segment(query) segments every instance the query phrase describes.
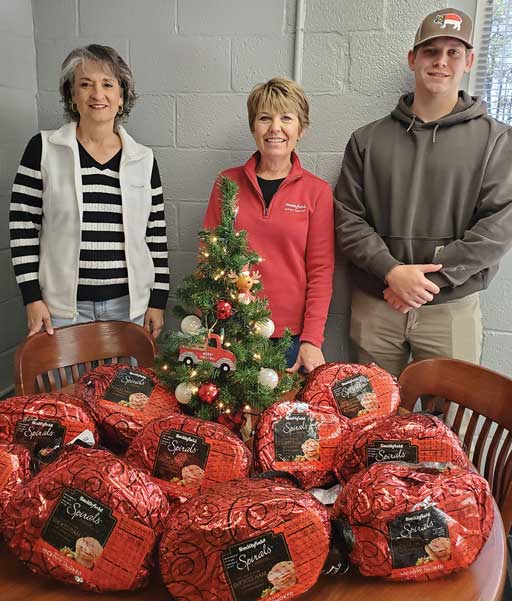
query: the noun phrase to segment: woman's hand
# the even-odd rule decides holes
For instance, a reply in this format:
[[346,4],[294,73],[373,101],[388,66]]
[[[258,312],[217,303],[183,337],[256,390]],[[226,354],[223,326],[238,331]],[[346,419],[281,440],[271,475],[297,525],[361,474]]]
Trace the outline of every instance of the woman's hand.
[[292,373],[298,371],[302,365],[308,374],[315,368],[325,363],[325,360],[323,355],[321,349],[308,342],[302,342],[300,345],[297,359],[293,366],[287,369],[286,372]]
[[162,309],[158,309],[149,307],[146,312],[144,318],[144,328],[151,334],[154,339],[157,339],[161,332],[163,327],[164,321],[164,312]]
[[26,305],[27,323],[29,331],[27,337],[30,337],[44,329],[48,334],[53,335],[54,331],[52,326],[50,313],[44,301],[41,300],[35,301]]

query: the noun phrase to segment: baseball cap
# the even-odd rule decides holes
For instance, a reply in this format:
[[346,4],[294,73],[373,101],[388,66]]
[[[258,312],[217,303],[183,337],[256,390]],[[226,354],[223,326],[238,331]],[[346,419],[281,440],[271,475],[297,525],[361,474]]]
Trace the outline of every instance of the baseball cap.
[[473,27],[471,18],[467,14],[460,10],[452,8],[447,8],[433,12],[425,17],[417,31],[414,42],[415,47],[429,40],[440,37],[449,37],[461,40],[468,48],[473,49],[472,39]]

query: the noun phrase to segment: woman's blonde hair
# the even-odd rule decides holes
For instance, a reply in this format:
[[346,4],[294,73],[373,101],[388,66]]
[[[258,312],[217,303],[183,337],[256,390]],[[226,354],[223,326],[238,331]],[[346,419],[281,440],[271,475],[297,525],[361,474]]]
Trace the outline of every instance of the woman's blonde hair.
[[309,126],[309,105],[303,89],[295,82],[287,78],[279,77],[273,78],[267,82],[258,84],[252,89],[247,100],[248,119],[251,131],[254,131],[254,124],[257,114],[266,111],[282,113],[292,112],[296,114],[302,130]]

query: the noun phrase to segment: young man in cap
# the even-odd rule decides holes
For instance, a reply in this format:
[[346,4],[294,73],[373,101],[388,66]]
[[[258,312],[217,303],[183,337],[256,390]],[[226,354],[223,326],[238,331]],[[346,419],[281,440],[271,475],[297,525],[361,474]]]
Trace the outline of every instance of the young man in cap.
[[354,288],[352,303],[351,336],[360,362],[374,361],[397,377],[410,359],[447,356],[478,363],[480,359],[482,332],[479,291],[487,287],[512,241],[512,129],[488,116],[484,102],[459,90],[459,84],[474,62],[471,18],[461,11],[449,8],[434,12],[423,20],[408,56],[409,67],[414,72],[415,92],[401,97],[391,115],[362,127],[353,134],[346,148],[342,169],[335,192],[337,239],[352,268]]

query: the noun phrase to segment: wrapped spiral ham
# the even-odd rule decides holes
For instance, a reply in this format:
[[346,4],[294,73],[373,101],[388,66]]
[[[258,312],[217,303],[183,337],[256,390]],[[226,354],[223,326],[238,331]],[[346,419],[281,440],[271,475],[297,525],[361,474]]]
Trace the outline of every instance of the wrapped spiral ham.
[[490,532],[494,518],[492,498],[487,481],[474,472],[448,464],[409,464],[392,462],[374,464],[368,469],[353,476],[343,489],[333,507],[333,517],[346,519],[346,538],[351,539],[352,547],[349,557],[363,575],[383,577],[394,580],[421,580],[437,578],[471,565],[478,555]]
[[98,423],[105,443],[114,447],[127,447],[136,435],[147,423],[153,419],[181,412],[175,397],[159,383],[153,371],[149,369],[121,364],[101,365],[85,375],[77,383],[75,391],[76,395],[87,403],[95,419]]
[[3,512],[7,504],[19,485],[29,480],[32,476],[31,467],[31,457],[29,452],[24,446],[0,443],[0,523],[3,518]]
[[334,454],[339,443],[351,430],[349,420],[342,420],[333,409],[327,411],[319,407],[312,409],[305,403],[294,401],[280,401],[265,410],[260,416],[254,438],[254,451],[255,465],[258,471],[267,470],[281,470],[290,472],[297,477],[302,487],[306,489],[332,484],[335,480],[333,469]]
[[0,442],[18,444],[27,448],[39,466],[52,461],[60,449],[85,433],[91,446],[97,443],[98,439],[95,424],[88,410],[80,400],[68,394],[56,393],[44,393],[42,394],[12,397],[2,401],[0,416]]
[[156,419],[145,426],[132,442],[126,454],[126,460],[131,464],[148,471],[152,477],[171,498],[179,498],[183,500],[218,483],[248,476],[251,460],[250,452],[243,442],[223,425],[195,418],[175,414],[164,418]]
[[330,528],[326,509],[309,494],[288,485],[264,479],[256,480],[245,479],[217,485],[202,494],[193,497],[174,511],[168,529],[164,534],[160,546],[160,565],[164,582],[175,601],[254,601],[267,598],[277,601],[294,598],[314,585],[320,574],[329,549]]
[[64,451],[54,463],[41,471],[27,484],[16,491],[6,508],[2,528],[9,547],[31,570],[95,592],[134,590],[146,585],[152,564],[152,551],[169,513],[169,505],[163,492],[145,473],[130,466],[107,451],[73,447]]
[[368,425],[362,429],[355,430],[341,440],[334,461],[334,470],[340,482],[348,481],[356,473],[377,462],[390,461],[398,461],[411,463],[434,462],[443,463],[448,462],[465,468],[469,468],[469,461],[457,436],[438,418],[428,414],[417,413],[404,416],[391,416]]
[[368,365],[335,363],[328,363],[318,367],[311,372],[304,387],[298,396],[298,400],[308,403],[312,409],[316,407],[321,408],[327,411],[334,409],[343,417],[350,420],[353,426],[360,426],[371,422],[378,418],[386,417],[395,413],[400,403],[399,387],[395,378],[383,369],[373,363]]

